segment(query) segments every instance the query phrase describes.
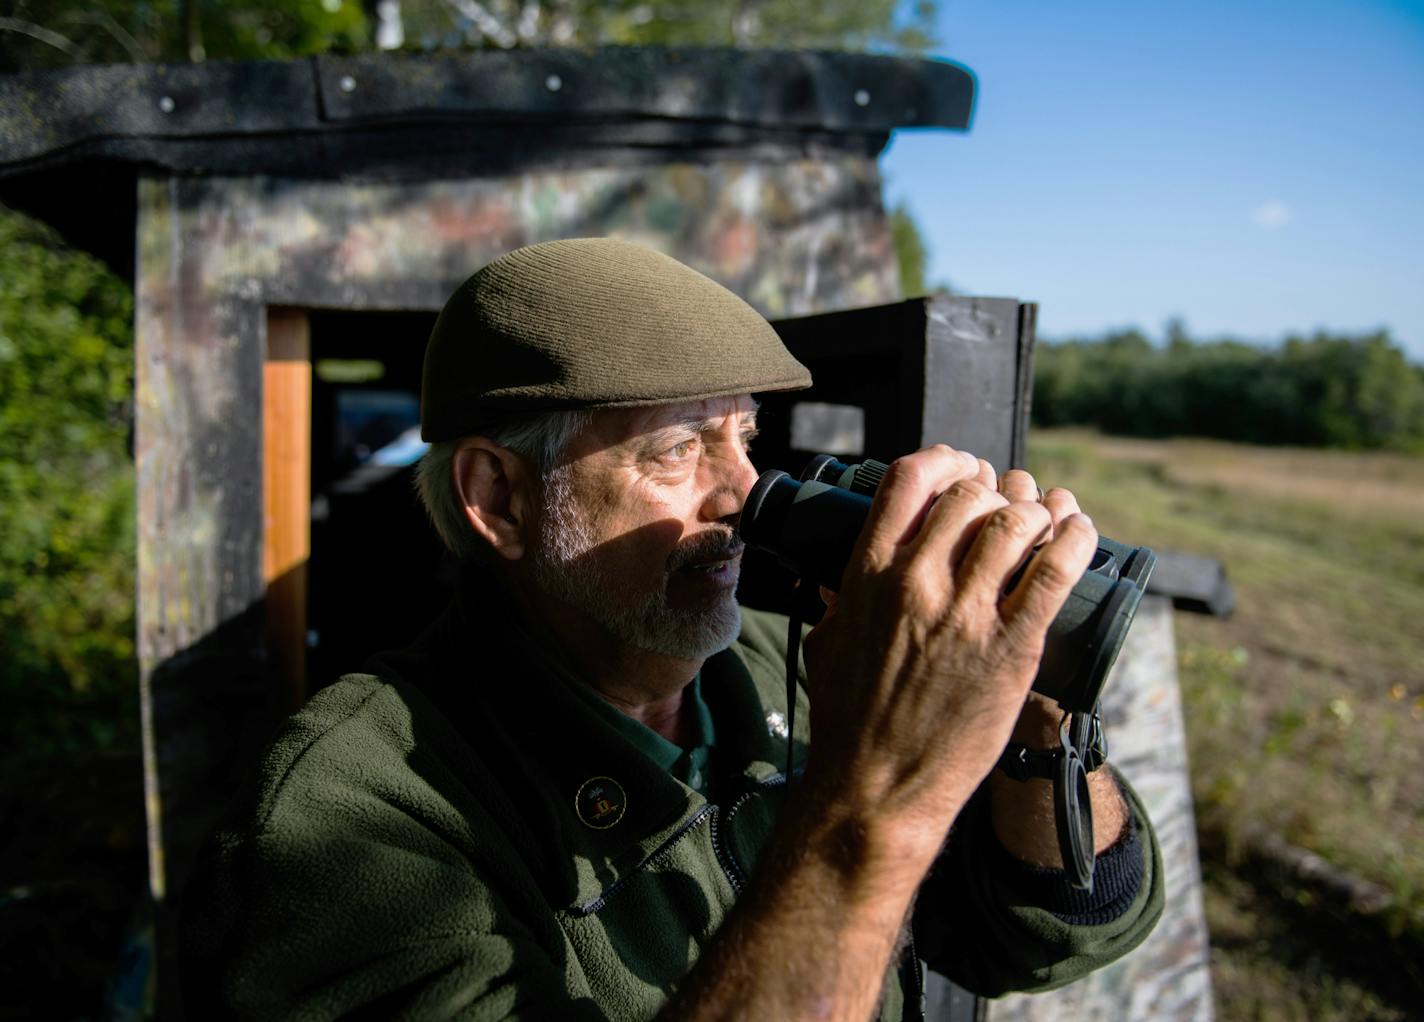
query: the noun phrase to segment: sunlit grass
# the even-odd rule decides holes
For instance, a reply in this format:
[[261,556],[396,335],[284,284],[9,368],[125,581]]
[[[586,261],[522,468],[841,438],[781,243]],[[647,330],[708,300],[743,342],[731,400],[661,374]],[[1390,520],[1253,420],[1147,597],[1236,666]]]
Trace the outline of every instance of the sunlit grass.
[[1144,441],[1107,438],[1080,431],[1039,431],[1031,440],[1031,466],[1043,484],[1070,486],[1103,533],[1127,542],[1206,555],[1223,561],[1237,595],[1237,611],[1228,621],[1181,613],[1176,618],[1180,673],[1199,826],[1229,853],[1263,827],[1392,892],[1384,924],[1395,934],[1424,935],[1424,457],[1262,448],[1196,440]]

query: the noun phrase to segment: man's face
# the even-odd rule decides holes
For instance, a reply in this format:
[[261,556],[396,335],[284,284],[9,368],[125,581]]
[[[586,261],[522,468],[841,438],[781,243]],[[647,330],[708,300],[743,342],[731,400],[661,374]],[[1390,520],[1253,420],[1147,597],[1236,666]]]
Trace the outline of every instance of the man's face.
[[598,411],[548,481],[538,539],[532,554],[535,579],[545,593],[583,613],[632,648],[697,661],[727,647],[739,633],[740,617],[735,598],[742,548],[733,528],[756,474],[746,454],[755,431],[756,406],[748,395],[635,409]]

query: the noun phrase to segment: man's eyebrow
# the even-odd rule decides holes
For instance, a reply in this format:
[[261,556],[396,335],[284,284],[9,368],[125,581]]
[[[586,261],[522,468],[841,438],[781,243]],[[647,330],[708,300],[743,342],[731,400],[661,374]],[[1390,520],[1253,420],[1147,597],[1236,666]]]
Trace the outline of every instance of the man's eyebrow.
[[[700,433],[709,430],[722,420],[725,416],[691,413],[661,429],[671,430],[684,429]],[[742,426],[754,428],[757,413],[759,409],[759,403],[754,402],[751,408],[743,417]]]
[[[685,416],[643,434],[643,443],[649,446],[654,446],[681,438],[699,435],[712,429],[724,416],[691,413]],[[756,419],[759,403],[754,402],[752,408],[744,415],[741,427],[742,432],[753,432],[757,430]]]
[[743,416],[741,424],[742,431],[755,431],[757,427],[756,422],[757,416],[760,406],[759,402],[753,401],[751,407]]
[[689,416],[663,425],[641,434],[638,438],[638,447],[643,450],[660,449],[700,435],[709,426],[710,420],[700,416]]

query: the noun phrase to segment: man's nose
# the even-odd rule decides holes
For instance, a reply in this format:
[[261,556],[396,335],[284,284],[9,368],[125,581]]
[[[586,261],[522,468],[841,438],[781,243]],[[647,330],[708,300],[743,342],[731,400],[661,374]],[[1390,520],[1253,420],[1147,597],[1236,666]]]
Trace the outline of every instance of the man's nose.
[[716,469],[717,474],[704,505],[704,517],[708,520],[721,520],[734,517],[740,514],[746,498],[758,477],[758,473],[744,450],[738,450],[733,457],[724,460]]

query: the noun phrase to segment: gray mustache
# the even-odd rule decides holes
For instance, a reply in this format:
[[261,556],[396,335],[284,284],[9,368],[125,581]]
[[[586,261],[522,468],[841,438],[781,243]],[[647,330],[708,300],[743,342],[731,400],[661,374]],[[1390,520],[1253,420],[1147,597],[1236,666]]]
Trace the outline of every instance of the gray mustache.
[[729,559],[738,555],[743,551],[744,545],[731,530],[702,533],[675,548],[669,557],[668,571],[676,571],[693,563],[714,560]]

